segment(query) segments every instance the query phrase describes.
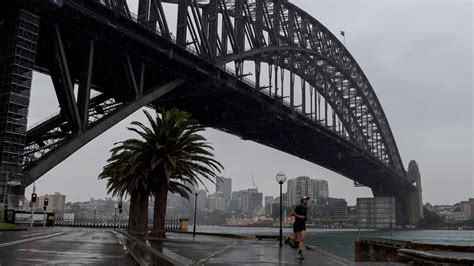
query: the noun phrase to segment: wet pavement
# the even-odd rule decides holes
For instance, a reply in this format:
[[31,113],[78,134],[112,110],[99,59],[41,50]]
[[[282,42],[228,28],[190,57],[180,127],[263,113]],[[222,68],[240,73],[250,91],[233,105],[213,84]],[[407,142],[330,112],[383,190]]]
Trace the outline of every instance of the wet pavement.
[[341,258],[313,251],[304,251],[305,258],[302,262],[296,258],[297,250],[286,246],[280,249],[276,240],[244,240],[221,237],[207,236],[198,235],[193,241],[192,235],[183,234],[167,233],[167,239],[162,239],[148,240],[148,244],[165,255],[185,265],[291,265],[350,265],[355,263]]
[[426,252],[435,255],[443,257],[457,258],[459,259],[463,258],[467,259],[474,260],[474,253],[470,252],[462,252],[444,251],[424,251]]
[[6,232],[0,232],[0,265],[19,265],[42,264],[83,264],[106,265],[135,265],[135,261],[128,253],[124,245],[125,241],[122,236],[112,230],[102,229],[70,228],[36,228],[28,231]]

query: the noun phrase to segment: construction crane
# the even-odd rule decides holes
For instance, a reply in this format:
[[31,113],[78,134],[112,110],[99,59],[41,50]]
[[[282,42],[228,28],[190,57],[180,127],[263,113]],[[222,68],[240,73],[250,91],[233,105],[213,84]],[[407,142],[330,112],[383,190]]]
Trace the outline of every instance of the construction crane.
[[251,174],[253,185],[253,187],[258,189],[257,185],[256,187],[255,179],[253,174]]

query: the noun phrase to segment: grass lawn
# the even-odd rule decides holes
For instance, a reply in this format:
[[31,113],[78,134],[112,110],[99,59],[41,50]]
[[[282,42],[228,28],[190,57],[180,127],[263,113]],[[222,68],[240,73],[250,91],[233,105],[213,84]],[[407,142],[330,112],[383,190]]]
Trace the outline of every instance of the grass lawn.
[[14,224],[5,223],[0,221],[0,230],[4,229],[8,229],[15,228],[18,226]]

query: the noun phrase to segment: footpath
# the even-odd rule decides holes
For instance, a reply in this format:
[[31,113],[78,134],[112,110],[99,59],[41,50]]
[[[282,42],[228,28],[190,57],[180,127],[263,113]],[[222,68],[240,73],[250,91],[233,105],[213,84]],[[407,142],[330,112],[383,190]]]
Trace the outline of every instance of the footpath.
[[120,232],[128,239],[127,243],[127,247],[132,255],[139,264],[172,265],[282,265],[383,265],[375,263],[356,263],[323,251],[316,247],[310,247],[304,252],[305,260],[298,260],[296,257],[298,251],[287,246],[280,248],[276,240],[267,240],[245,239],[204,235],[198,235],[193,239],[192,235],[188,234],[174,233],[167,233],[167,239],[156,239],[131,236],[123,232]]

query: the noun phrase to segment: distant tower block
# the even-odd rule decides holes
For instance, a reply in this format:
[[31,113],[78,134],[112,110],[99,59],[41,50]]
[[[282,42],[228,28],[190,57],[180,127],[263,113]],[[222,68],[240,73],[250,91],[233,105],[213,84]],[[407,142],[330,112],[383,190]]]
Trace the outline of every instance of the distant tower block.
[[416,189],[412,194],[411,203],[411,207],[410,205],[411,210],[409,215],[414,223],[418,222],[419,219],[423,218],[423,207],[422,194],[421,177],[418,165],[417,165],[416,161],[412,160],[409,164],[408,169],[408,178],[416,183]]

